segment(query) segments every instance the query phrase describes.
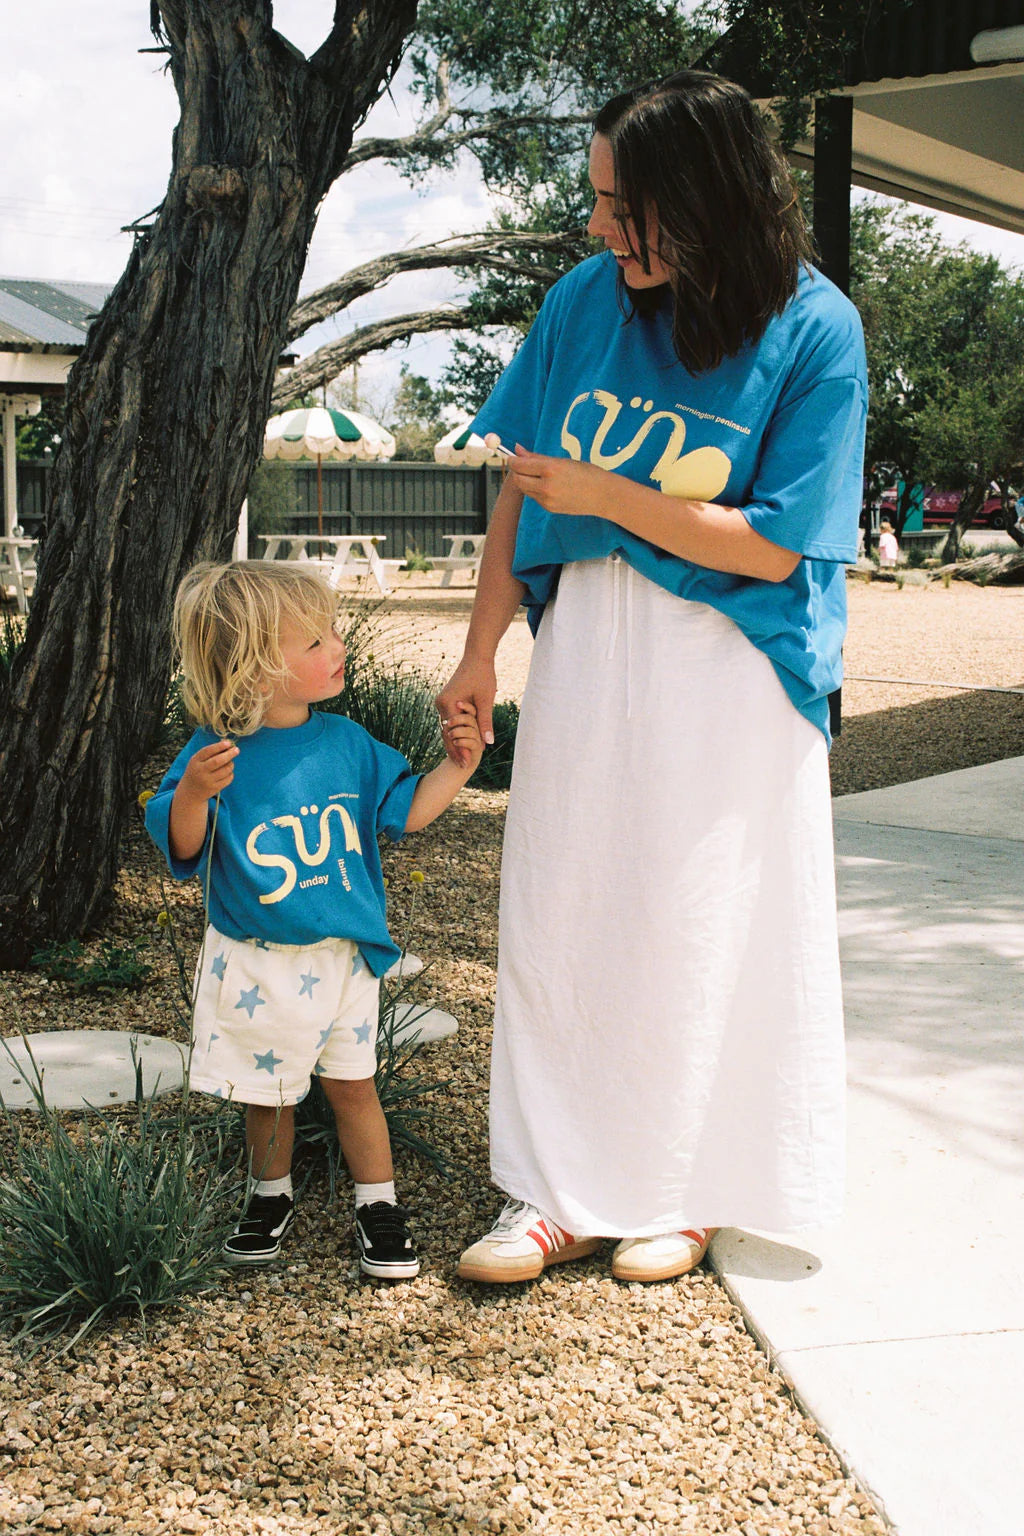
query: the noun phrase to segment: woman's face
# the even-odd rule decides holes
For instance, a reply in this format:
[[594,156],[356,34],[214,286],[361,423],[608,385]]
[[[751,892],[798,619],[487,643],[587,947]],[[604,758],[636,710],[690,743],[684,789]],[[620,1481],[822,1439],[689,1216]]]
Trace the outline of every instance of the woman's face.
[[660,286],[670,281],[671,269],[659,255],[660,234],[654,209],[649,209],[646,232],[650,270],[646,272],[639,256],[639,246],[632,220],[619,221],[615,213],[615,169],[611,143],[606,136],[598,133],[592,138],[589,160],[589,174],[595,193],[595,206],[587,227],[592,236],[603,241],[615,256],[627,286],[634,289],[648,289]]

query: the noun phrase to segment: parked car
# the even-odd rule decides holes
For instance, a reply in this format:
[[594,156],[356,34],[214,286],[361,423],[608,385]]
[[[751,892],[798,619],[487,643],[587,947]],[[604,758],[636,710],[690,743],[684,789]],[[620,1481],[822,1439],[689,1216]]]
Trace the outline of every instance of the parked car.
[[[923,520],[925,525],[943,525],[952,523],[961,503],[963,492],[926,486],[923,505]],[[1005,508],[999,491],[991,491],[974,520],[974,526],[984,525],[996,530],[1004,530],[1014,526],[1017,516],[1013,501]],[[880,516],[894,518],[897,506],[897,491],[894,486],[883,491],[880,503]]]

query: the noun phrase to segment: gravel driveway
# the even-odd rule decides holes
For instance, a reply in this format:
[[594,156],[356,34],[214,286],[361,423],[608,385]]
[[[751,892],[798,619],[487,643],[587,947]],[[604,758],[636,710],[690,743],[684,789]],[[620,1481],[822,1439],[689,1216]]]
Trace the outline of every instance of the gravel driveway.
[[[608,1250],[520,1289],[472,1287],[453,1278],[457,1252],[489,1222],[500,1202],[487,1185],[486,1090],[503,794],[467,791],[439,824],[387,853],[394,931],[402,933],[412,869],[424,871],[411,948],[433,961],[422,995],[458,1016],[458,1035],[424,1053],[423,1072],[437,1081],[435,1134],[459,1163],[450,1181],[400,1152],[398,1186],[413,1210],[426,1261],[418,1280],[382,1287],[359,1279],[351,1242],[347,1190],[332,1212],[323,1175],[314,1174],[284,1261],[265,1271],[235,1274],[190,1310],[153,1317],[146,1335],[129,1319],[92,1338],[71,1357],[23,1357],[1,1342],[0,1532],[259,1534],[426,1533],[435,1536],[494,1531],[772,1536],[882,1533],[884,1524],[798,1409],[714,1278],[702,1271],[677,1283],[626,1287],[609,1278]],[[837,793],[862,789],[1024,752],[1024,697],[962,691],[965,685],[1023,686],[1024,590],[852,584],[845,731],[832,756]],[[161,906],[156,860],[137,824],[126,841],[125,865],[105,937],[149,939],[158,974],[141,993],[84,998],[33,973],[6,976],[4,1028],[129,1027],[174,1034],[171,966],[155,921]],[[400,644],[434,667],[454,663],[468,617],[468,598],[421,583],[391,605]],[[500,664],[501,692],[517,696],[528,664],[529,634],[517,620]],[[196,941],[200,915],[197,891],[180,887],[171,894],[179,928]],[[914,687],[856,678],[910,678]]]

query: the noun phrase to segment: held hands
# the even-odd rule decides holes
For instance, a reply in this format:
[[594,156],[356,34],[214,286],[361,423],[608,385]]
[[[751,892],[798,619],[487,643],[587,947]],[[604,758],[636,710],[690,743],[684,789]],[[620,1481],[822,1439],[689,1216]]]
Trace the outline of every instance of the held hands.
[[[514,455],[507,457],[508,474],[516,489],[552,513],[564,515],[588,515],[613,519],[616,505],[616,484],[610,472],[597,466],[562,457],[554,457],[533,453],[517,444]],[[499,446],[496,434],[487,434],[484,440],[490,446]]]
[[240,749],[230,740],[224,739],[201,749],[194,754],[185,768],[179,787],[190,800],[207,802],[233,781],[234,774],[234,760]]
[[466,657],[435,701],[441,722],[445,748],[449,758],[457,767],[466,768],[471,760],[467,745],[453,738],[454,723],[460,719],[463,711],[469,712],[478,735],[488,744],[493,744],[492,710],[496,691],[496,679],[493,663]]
[[470,703],[458,702],[452,708],[450,713],[441,717],[442,732],[448,756],[455,765],[464,770],[468,769],[470,775],[475,771],[483,756],[484,744],[479,727],[476,708]]

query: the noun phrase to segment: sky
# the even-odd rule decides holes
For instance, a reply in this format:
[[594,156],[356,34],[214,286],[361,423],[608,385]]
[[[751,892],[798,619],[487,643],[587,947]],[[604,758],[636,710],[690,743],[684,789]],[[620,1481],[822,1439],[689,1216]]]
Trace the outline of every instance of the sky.
[[[148,29],[148,0],[107,0],[85,7],[77,0],[36,0],[25,6],[5,0],[0,29],[5,88],[0,95],[0,142],[6,147],[0,187],[0,276],[114,282],[123,270],[131,243],[120,227],[144,216],[161,201],[169,174],[171,133],[177,118],[177,100],[161,56],[137,51],[154,43]],[[377,254],[483,228],[491,212],[486,192],[468,163],[454,176],[439,175],[416,189],[379,161],[342,176],[324,201],[301,289],[306,293]],[[447,274],[406,274],[300,340],[300,355],[332,337],[390,313],[427,307],[458,293]],[[361,385],[382,394],[396,384],[400,363],[435,378],[447,357],[448,342],[430,335],[361,365]],[[305,54],[314,51],[330,28],[333,0],[276,0],[275,23]],[[996,253],[1005,264],[1024,269],[1024,237],[945,215],[935,215],[944,238]],[[391,100],[380,102],[360,132],[385,135],[411,130],[411,102],[399,76]]]

